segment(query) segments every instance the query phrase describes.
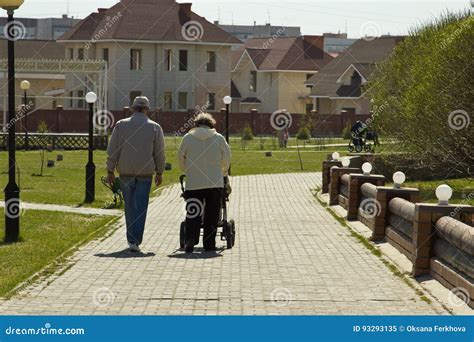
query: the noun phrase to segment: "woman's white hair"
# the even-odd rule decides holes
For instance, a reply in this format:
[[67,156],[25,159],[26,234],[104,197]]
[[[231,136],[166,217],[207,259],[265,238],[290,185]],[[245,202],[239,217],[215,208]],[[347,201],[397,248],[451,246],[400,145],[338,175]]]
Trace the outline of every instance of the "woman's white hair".
[[203,125],[205,125],[211,128],[214,128],[216,124],[216,121],[212,115],[208,113],[199,113],[194,119],[194,123],[196,127]]

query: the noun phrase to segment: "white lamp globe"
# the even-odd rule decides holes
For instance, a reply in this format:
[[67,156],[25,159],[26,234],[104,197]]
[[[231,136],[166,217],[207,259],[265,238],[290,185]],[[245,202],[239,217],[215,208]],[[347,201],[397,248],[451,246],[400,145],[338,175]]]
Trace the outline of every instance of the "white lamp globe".
[[443,185],[438,186],[435,193],[436,193],[436,198],[437,196],[439,202],[437,203],[440,205],[447,205],[449,204],[449,200],[452,196],[452,194],[453,192],[451,187],[445,184],[441,184]]
[[403,172],[399,171],[398,171],[394,173],[392,177],[394,183],[394,187],[396,188],[400,188],[403,183],[405,182],[406,178],[405,174]]
[[350,159],[347,157],[345,157],[341,159],[342,166],[344,167],[348,167],[350,164]]
[[333,160],[339,160],[340,156],[340,154],[338,152],[334,152],[332,155]]
[[93,92],[89,92],[87,93],[85,98],[87,103],[92,104],[96,102],[97,100],[97,95]]
[[20,83],[20,88],[23,90],[29,90],[31,85],[29,81],[25,80]]
[[372,165],[369,163],[367,162],[362,165],[362,170],[364,174],[365,175],[369,175],[372,170]]
[[223,100],[224,104],[226,105],[230,105],[232,102],[232,97],[230,96],[225,96]]

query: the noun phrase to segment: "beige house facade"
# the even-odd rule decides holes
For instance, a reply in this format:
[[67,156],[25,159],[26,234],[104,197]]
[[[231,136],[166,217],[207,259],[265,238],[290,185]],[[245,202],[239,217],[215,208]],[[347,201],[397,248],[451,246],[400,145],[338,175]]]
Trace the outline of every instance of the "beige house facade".
[[324,67],[315,75],[305,83],[310,89],[310,96],[313,101],[313,109],[321,114],[332,115],[339,115],[344,112],[351,114],[362,114],[366,115],[371,113],[370,99],[370,95],[367,91],[367,86],[376,68],[378,63],[389,57],[393,49],[403,38],[398,36],[388,36],[368,40],[362,39],[358,40],[344,52]]
[[268,39],[251,39],[247,41],[244,48],[233,52],[232,88],[233,104],[233,111],[246,112],[256,109],[261,112],[269,113],[284,109],[292,113],[306,113],[312,109],[312,101],[308,95],[308,89],[305,82],[317,73],[319,69],[329,62],[333,58],[322,50],[323,44],[322,36],[305,36],[291,38],[283,37],[277,38],[271,43],[267,42]]
[[[223,106],[223,97],[230,94],[231,64],[231,48],[242,44],[239,40],[191,11],[191,4],[178,4],[172,0],[137,0],[133,2],[133,11],[127,11],[130,1],[123,0],[109,9],[99,9],[98,13],[93,13],[59,40],[65,46],[65,59],[78,59],[103,60],[107,62],[107,108],[111,110],[119,110],[130,105],[135,96],[142,95],[149,97],[154,107],[166,111],[185,111],[199,107],[204,107],[210,111],[219,111]],[[87,92],[92,81],[72,75],[66,78],[66,90],[72,98],[78,99]],[[78,108],[85,104],[78,100],[67,103],[67,108]],[[167,15],[163,18],[158,15],[166,11]],[[185,31],[192,25],[195,31]],[[155,17],[149,13],[156,13]]]

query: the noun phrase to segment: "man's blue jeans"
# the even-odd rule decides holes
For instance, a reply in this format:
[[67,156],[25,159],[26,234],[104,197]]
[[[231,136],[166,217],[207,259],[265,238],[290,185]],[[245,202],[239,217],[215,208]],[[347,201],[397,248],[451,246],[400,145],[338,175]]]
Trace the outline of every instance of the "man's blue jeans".
[[152,178],[144,177],[120,177],[121,185],[121,189],[125,203],[125,213],[127,232],[127,237],[128,243],[134,244],[138,246],[142,243],[148,207],[150,190],[151,188]]

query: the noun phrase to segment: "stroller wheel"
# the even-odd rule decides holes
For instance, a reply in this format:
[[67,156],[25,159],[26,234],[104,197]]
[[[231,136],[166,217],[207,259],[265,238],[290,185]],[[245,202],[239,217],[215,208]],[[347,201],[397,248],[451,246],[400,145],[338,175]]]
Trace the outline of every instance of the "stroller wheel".
[[224,231],[226,241],[227,249],[232,249],[233,245],[232,240],[232,232],[230,222],[224,222],[223,229],[223,233]]
[[349,145],[348,147],[348,151],[351,152],[355,151],[354,150],[354,146],[353,145]]
[[372,145],[370,144],[368,144],[364,146],[364,150],[367,152],[372,152]]
[[230,220],[229,222],[231,234],[232,234],[232,240],[231,238],[232,244],[232,248],[235,244],[236,232],[235,226],[235,222],[234,220]]
[[185,246],[186,223],[184,222],[182,222],[180,228],[180,247],[182,250]]
[[359,153],[361,152],[363,148],[362,145],[359,145],[355,146],[355,150],[358,154]]

